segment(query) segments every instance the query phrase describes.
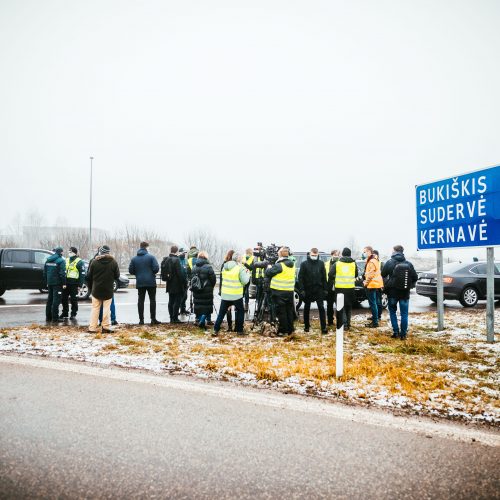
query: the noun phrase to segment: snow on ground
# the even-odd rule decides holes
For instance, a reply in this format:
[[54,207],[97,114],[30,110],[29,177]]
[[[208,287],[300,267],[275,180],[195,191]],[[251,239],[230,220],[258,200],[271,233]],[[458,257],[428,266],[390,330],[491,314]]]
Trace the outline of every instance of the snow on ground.
[[[113,334],[99,335],[87,333],[85,329],[69,325],[50,327],[36,325],[20,328],[5,328],[0,330],[0,353],[46,356],[167,373],[175,373],[254,386],[263,386],[283,391],[419,414],[500,425],[500,372],[499,368],[500,336],[496,335],[496,344],[487,343],[484,330],[484,311],[455,311],[448,318],[445,332],[435,332],[435,319],[428,313],[412,314],[409,338],[406,342],[390,339],[391,331],[387,324],[375,332],[364,327],[364,318],[355,318],[351,332],[345,337],[345,375],[340,379],[335,378],[335,335],[321,337],[317,330],[305,335],[300,327],[292,340],[266,337],[253,333],[244,337],[228,333],[215,339],[198,329],[165,325],[156,327],[120,326]],[[500,324],[500,314],[495,320]]]

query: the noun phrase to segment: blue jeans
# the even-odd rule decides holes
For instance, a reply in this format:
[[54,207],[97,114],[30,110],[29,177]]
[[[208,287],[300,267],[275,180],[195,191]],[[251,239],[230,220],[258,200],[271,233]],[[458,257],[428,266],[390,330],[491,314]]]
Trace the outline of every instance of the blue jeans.
[[234,305],[236,310],[235,319],[235,325],[237,333],[243,333],[244,325],[244,314],[243,298],[241,298],[233,301],[230,301],[222,299],[219,311],[214,327],[214,332],[219,332],[222,322],[228,311],[229,307]]
[[[397,335],[402,337],[406,337],[408,328],[408,319],[409,299],[388,298],[388,305],[390,316],[391,323],[394,335]],[[399,328],[397,316],[397,308],[399,302],[400,313],[401,319],[401,327]]]
[[372,315],[372,322],[374,325],[378,325],[379,314],[378,309],[378,304],[377,295],[378,289],[374,288],[367,288],[366,293],[370,307]]
[[[113,296],[110,308],[111,314],[111,320],[112,322],[116,321],[116,312],[115,305],[114,296]],[[99,323],[103,322],[102,321],[103,313],[103,308],[101,305],[99,316]]]

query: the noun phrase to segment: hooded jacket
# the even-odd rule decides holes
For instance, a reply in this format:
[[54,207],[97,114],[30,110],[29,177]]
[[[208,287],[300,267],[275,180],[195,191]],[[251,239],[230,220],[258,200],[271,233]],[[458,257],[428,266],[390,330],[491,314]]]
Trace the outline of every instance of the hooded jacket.
[[298,284],[301,294],[303,294],[306,301],[316,301],[325,299],[327,290],[327,279],[325,265],[323,261],[319,258],[314,261],[309,255],[306,261],[301,264],[298,276]]
[[204,258],[198,258],[194,266],[193,273],[196,273],[199,277],[204,286],[202,290],[193,290],[193,295],[194,311],[197,317],[203,314],[210,315],[213,311],[213,291],[216,284],[216,275],[210,263]]
[[156,258],[145,249],[139,249],[136,256],[132,258],[129,267],[129,273],[136,276],[136,288],[147,287],[156,287],[156,275],[159,270],[159,265]]
[[169,257],[164,258],[162,265],[163,270],[165,266],[168,270],[169,278],[166,282],[166,292],[172,294],[184,293],[187,286],[186,280],[182,269],[179,257],[175,254],[170,254]]
[[44,268],[43,274],[44,280],[48,286],[55,286],[59,285],[61,286],[66,284],[66,263],[64,258],[60,254],[56,252],[48,257],[45,263]]
[[[221,269],[221,275],[219,287],[219,293],[221,296],[222,300],[233,301],[237,300],[243,297],[243,293],[240,295],[233,295],[225,294],[221,292],[223,279],[222,274],[222,270],[231,271],[235,266],[239,265],[236,261],[231,260],[224,263]],[[251,276],[250,272],[244,265],[240,265],[239,277],[240,282],[243,288],[249,283]]]
[[111,255],[107,254],[105,255],[99,255],[91,261],[87,275],[87,281],[90,288],[92,296],[100,300],[107,300],[113,298],[113,285],[115,280],[119,278],[120,274],[118,265],[115,259]]
[[386,263],[385,263],[381,273],[382,279],[384,277],[385,289],[389,298],[394,298],[402,300],[408,300],[410,296],[410,290],[401,290],[391,287],[391,277],[395,267],[398,264],[406,261],[410,265],[410,276],[412,288],[418,280],[418,276],[411,262],[407,261],[404,254],[396,251]]

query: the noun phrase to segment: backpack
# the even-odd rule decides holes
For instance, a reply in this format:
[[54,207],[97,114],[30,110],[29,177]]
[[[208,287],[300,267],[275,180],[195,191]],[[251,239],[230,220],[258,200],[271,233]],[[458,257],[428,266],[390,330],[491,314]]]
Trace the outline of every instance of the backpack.
[[201,291],[205,286],[201,279],[198,271],[197,270],[193,270],[193,271],[189,287],[191,291]]
[[161,280],[166,282],[170,281],[172,274],[171,264],[171,260],[169,257],[165,257],[162,261],[161,266]]
[[390,286],[399,290],[410,290],[413,284],[410,278],[411,266],[409,262],[403,261],[395,266],[392,273],[390,282]]

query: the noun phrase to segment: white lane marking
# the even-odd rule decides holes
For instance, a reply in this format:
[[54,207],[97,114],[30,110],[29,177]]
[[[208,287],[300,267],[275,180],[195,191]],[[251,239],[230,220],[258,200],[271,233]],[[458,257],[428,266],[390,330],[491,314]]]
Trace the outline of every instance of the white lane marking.
[[[15,305],[0,305],[0,310],[7,308],[14,308],[37,307],[41,307],[45,308],[47,304],[29,304],[21,305],[23,304]],[[116,306],[137,306],[137,302],[127,303],[115,302]],[[91,307],[91,303],[85,303],[79,302],[79,308],[84,307]],[[167,305],[169,302],[158,302],[157,300],[156,305]],[[146,301],[146,306],[148,303]]]
[[206,382],[188,381],[171,377],[167,375],[149,375],[142,372],[132,371],[122,369],[91,366],[80,363],[55,361],[50,360],[0,355],[0,362],[69,372],[92,376],[143,383],[179,390],[202,394],[287,410],[298,411],[340,419],[368,425],[376,426],[469,443],[473,441],[486,445],[496,447],[500,446],[500,434],[494,431],[490,432],[455,424],[442,422],[434,422],[416,417],[398,416],[376,410],[346,406],[339,404],[289,395],[275,394],[231,386],[220,386]]

